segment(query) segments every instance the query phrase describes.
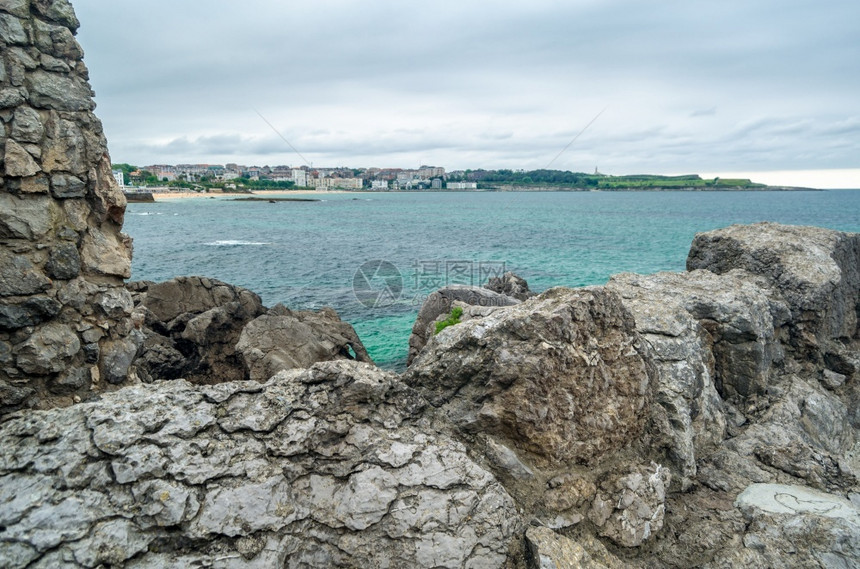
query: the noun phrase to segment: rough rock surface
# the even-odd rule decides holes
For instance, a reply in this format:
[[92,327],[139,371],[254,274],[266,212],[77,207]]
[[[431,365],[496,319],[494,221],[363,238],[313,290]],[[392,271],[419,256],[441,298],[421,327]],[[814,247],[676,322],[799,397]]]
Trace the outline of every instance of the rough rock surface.
[[[309,366],[316,358],[367,357],[353,331],[329,312],[300,314],[279,306],[267,312],[251,292],[203,278],[130,285],[138,304],[121,282],[129,276],[131,241],[120,232],[126,203],[115,185],[75,32],[79,23],[66,0],[11,0],[0,3],[0,417],[0,558],[4,567],[506,567],[775,567],[854,567],[860,565],[860,328],[860,235],[768,223],[719,229],[695,237],[685,274],[618,275],[605,288],[555,289],[532,299],[523,280],[508,274],[485,289],[450,287],[436,293],[422,309],[410,340],[410,368],[402,378],[355,361],[330,362],[270,375],[283,368]],[[136,368],[145,380],[184,375],[203,384],[248,377],[264,380],[198,385],[181,380],[114,388],[134,381]],[[463,322],[434,335],[433,323],[456,306],[464,307]],[[20,408],[72,404],[45,412]]]
[[[597,483],[602,479],[616,479],[629,474],[631,467],[650,465],[651,458],[646,458],[644,432],[652,420],[651,391],[655,373],[646,347],[634,328],[634,321],[615,293],[599,287],[584,289],[553,289],[518,305],[496,309],[488,314],[449,327],[435,335],[404,375],[404,381],[418,389],[457,429],[473,450],[481,455],[526,512],[553,530],[574,526],[585,518],[597,496]],[[654,511],[633,508],[627,513],[631,520],[640,513],[648,519],[635,522],[660,526]],[[637,533],[640,541],[650,535],[649,530]],[[651,501],[662,504],[665,493]],[[618,540],[626,546],[633,540]]]
[[500,277],[491,277],[488,281],[484,288],[492,291],[501,294],[523,301],[537,295],[530,290],[527,281],[510,271],[505,273]]
[[[691,252],[691,271],[682,274],[618,275],[604,288],[582,289],[576,293],[616,295],[633,323],[624,332],[642,343],[636,350],[654,371],[643,411],[641,438],[604,455],[588,453],[595,465],[587,470],[572,464],[553,471],[532,453],[531,440],[556,453],[565,446],[527,431],[533,426],[522,417],[542,401],[540,382],[506,400],[497,394],[536,374],[548,382],[555,375],[543,372],[552,359],[533,338],[573,350],[618,342],[599,330],[558,340],[553,325],[569,329],[563,318],[547,318],[540,296],[513,307],[464,314],[464,321],[432,338],[404,376],[455,423],[474,454],[480,455],[531,517],[545,528],[591,536],[583,521],[587,519],[596,534],[623,548],[615,551],[626,565],[647,567],[726,566],[823,567],[857,565],[856,530],[846,519],[823,519],[814,512],[764,512],[735,504],[737,496],[755,484],[788,484],[802,492],[830,492],[847,504],[846,496],[860,504],[860,459],[857,366],[860,362],[857,235],[819,229],[762,224],[748,227],[734,227],[698,236]],[[589,411],[600,409],[615,393],[604,391],[588,394]],[[548,405],[540,426],[551,431],[560,414]],[[555,405],[562,406],[571,389],[553,381]],[[568,557],[577,547],[550,535],[552,544],[564,543]],[[498,417],[518,417],[500,430]],[[502,334],[499,322],[518,323]]]
[[539,464],[592,464],[636,438],[644,427],[650,375],[632,319],[615,294],[599,289],[555,289],[548,291],[530,301],[442,330],[419,356],[405,375],[406,382],[420,388],[434,406],[444,407],[446,415],[464,430],[490,435],[532,456]]
[[539,526],[529,528],[525,534],[527,550],[528,569],[621,569],[625,566],[616,558],[607,551],[599,541],[593,539],[587,540],[589,547],[585,547],[579,542],[557,533],[545,527]]
[[463,285],[449,285],[430,294],[419,311],[409,339],[409,347],[407,365],[411,364],[435,333],[435,321],[441,317],[445,317],[457,302],[460,307],[471,306],[483,308],[488,313],[498,307],[515,305],[520,301],[515,298],[486,288]]
[[283,371],[266,384],[239,382],[200,387],[180,380],[131,387],[75,407],[16,416],[1,426],[0,438],[0,557],[9,568],[125,566],[136,568],[187,567],[501,567],[522,524],[513,501],[494,477],[468,457],[463,446],[448,436],[421,428],[423,400],[391,374],[357,362],[328,362],[307,370]]
[[247,379],[265,381],[281,370],[308,367],[316,362],[340,359],[352,359],[373,363],[351,325],[342,321],[332,309],[317,311],[292,311],[281,305],[266,310],[257,295],[246,289],[204,277],[178,277],[162,283],[139,282],[129,283],[128,287],[133,293],[136,320],[141,322],[145,340],[134,365],[138,375],[145,381],[183,378],[193,383],[208,384]]
[[605,480],[600,484],[599,491],[594,500],[589,515],[590,520],[597,526],[600,534],[625,547],[636,547],[662,528],[664,519],[666,493],[671,477],[667,470],[653,463],[651,468],[639,468],[615,480]]
[[843,344],[858,339],[858,324],[860,300],[860,235],[838,232],[816,227],[787,226],[769,223],[738,225],[697,235],[690,250],[687,262],[688,269],[705,269],[720,274],[736,269],[764,277],[769,287],[779,294],[791,308],[789,349],[797,352],[796,358],[804,363],[830,368],[837,372],[852,374],[857,371],[858,361],[844,351]]
[[[15,0],[0,3],[0,414],[24,407],[67,405],[115,383],[128,382],[129,365],[142,340],[130,324],[131,301],[121,282],[130,272],[131,241],[121,230],[126,203],[112,176],[103,128],[92,112],[94,105],[82,52],[73,36],[79,24],[67,0]],[[106,301],[114,308],[109,313],[102,309]]]
[[278,305],[244,326],[235,349],[241,354],[249,379],[264,381],[279,371],[289,369],[310,367],[315,362],[348,359],[371,363],[371,359],[351,325],[342,321],[334,310],[327,308],[317,311],[292,311],[282,305]]
[[213,383],[246,379],[244,364],[235,347],[244,325],[265,312],[259,297],[250,291],[213,279],[202,277],[178,277],[161,283],[138,282],[129,283],[128,287],[134,294],[135,316],[144,323],[143,330],[146,337],[139,358],[134,362],[143,381],[183,378],[195,383]]
[[636,329],[648,345],[658,371],[654,393],[657,401],[667,412],[670,428],[669,463],[678,480],[686,489],[695,479],[697,459],[714,449],[724,438],[726,423],[724,399],[740,403],[741,399],[757,397],[765,392],[770,375],[783,360],[783,350],[778,338],[780,329],[788,317],[788,307],[738,274],[716,275],[707,271],[699,270],[681,274],[663,273],[647,276],[624,274],[613,276],[607,287],[619,294],[636,321]]
[[[508,307],[467,306],[464,321],[435,334],[402,379],[362,363],[339,361],[280,373],[267,383],[239,382],[197,387],[180,380],[130,387],[73,408],[15,415],[0,426],[0,556],[14,567],[125,565],[129,567],[185,566],[284,567],[372,566],[525,567],[850,567],[860,563],[858,520],[860,458],[857,373],[850,365],[860,357],[856,332],[812,327],[858,307],[848,291],[822,299],[815,310],[768,275],[788,274],[790,267],[767,266],[753,274],[742,268],[646,276],[618,275],[605,287],[557,289]],[[18,348],[25,368],[45,374],[76,352],[75,332],[53,322]],[[838,248],[856,237],[832,231],[825,254],[836,266],[833,284],[849,280],[857,262]],[[756,231],[782,243],[802,258],[808,230],[766,225]],[[98,309],[107,315],[126,312],[123,296],[99,296]],[[181,330],[212,309],[204,302],[198,315],[164,313]],[[30,303],[32,315],[6,312],[6,318],[29,318],[53,311],[51,303]],[[260,317],[303,319],[281,306]],[[81,378],[63,375],[71,390]],[[154,317],[141,308],[137,318]]]

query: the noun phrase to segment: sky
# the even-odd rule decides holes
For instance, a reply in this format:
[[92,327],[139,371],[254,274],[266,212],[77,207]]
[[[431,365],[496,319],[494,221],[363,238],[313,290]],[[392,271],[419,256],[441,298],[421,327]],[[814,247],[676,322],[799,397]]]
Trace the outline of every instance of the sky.
[[741,176],[763,183],[860,189],[860,3],[856,0],[666,0],[659,2],[624,0],[421,1],[339,0],[244,1],[203,0],[72,0],[81,23],[78,33],[113,161],[140,165],[188,163],[416,168],[430,164],[451,170],[471,168],[557,169],[618,175],[639,173]]

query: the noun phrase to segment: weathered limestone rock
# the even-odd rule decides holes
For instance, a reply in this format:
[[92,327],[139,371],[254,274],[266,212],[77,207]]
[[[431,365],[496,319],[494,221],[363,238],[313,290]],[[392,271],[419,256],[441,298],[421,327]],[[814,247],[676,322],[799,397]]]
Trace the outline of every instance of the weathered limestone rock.
[[514,298],[521,301],[525,300],[537,294],[530,291],[527,281],[510,271],[499,277],[491,277],[484,287],[488,290]]
[[310,367],[315,362],[343,359],[350,359],[373,363],[351,325],[342,321],[333,309],[324,309],[318,312],[306,311],[292,311],[282,305],[277,305],[264,314],[245,325],[235,347],[242,357],[250,379],[263,382],[281,370]]
[[636,547],[662,528],[665,510],[666,493],[671,477],[666,469],[653,463],[650,468],[639,468],[615,480],[604,480],[600,486],[600,491],[594,500],[589,515],[590,519],[599,529],[600,534],[625,547]]
[[639,331],[652,331],[661,336],[672,333],[663,323],[669,317],[684,319],[659,306],[680,307],[700,325],[713,345],[714,362],[714,383],[725,399],[748,397],[764,393],[771,370],[784,358],[783,349],[778,337],[779,330],[790,318],[788,306],[779,300],[769,298],[765,291],[742,274],[734,273],[718,276],[706,271],[695,271],[681,274],[661,273],[644,277],[636,275],[618,275],[613,278],[610,287],[628,295],[631,309],[638,308],[642,326]]
[[[0,3],[0,107],[2,111],[0,139],[0,343],[18,356],[0,365],[0,414],[23,406],[40,407],[69,404],[101,388],[91,381],[93,367],[105,369],[105,363],[97,359],[115,352],[106,346],[124,344],[132,331],[128,313],[121,311],[107,315],[93,308],[95,295],[122,289],[122,279],[129,276],[131,248],[129,238],[120,232],[125,201],[111,177],[100,174],[110,162],[100,122],[91,114],[94,106],[81,51],[73,35],[79,24],[70,5],[66,0],[11,0]],[[87,342],[80,335],[95,328],[107,331],[96,342]],[[79,279],[91,283],[88,296],[79,294],[86,289],[70,283]],[[129,376],[111,373],[111,381],[124,382]],[[108,364],[107,368],[117,370],[123,366]]]
[[264,385],[241,382],[200,388],[180,380],[132,387],[104,395],[101,401],[13,417],[0,427],[0,497],[0,556],[9,567],[91,567],[101,564],[119,564],[137,568],[216,566],[228,559],[231,567],[501,567],[523,525],[512,499],[492,476],[469,458],[462,444],[447,435],[422,429],[423,400],[392,375],[365,364],[344,361],[319,364],[310,369],[282,372]]
[[842,344],[858,340],[858,306],[860,302],[860,235],[844,233],[820,228],[761,223],[747,226],[735,226],[697,235],[687,261],[688,269],[704,269],[721,274],[737,268],[764,277],[768,287],[783,298],[791,311],[789,348],[799,351],[798,358],[818,365],[823,359],[829,369],[841,373],[840,368],[853,375],[856,366],[846,360]]
[[737,498],[736,505],[744,514],[749,527],[742,540],[736,546],[723,550],[706,568],[749,567],[854,567],[860,557],[860,509],[845,498],[812,490],[801,486],[770,484],[754,484],[745,489]]
[[496,311],[484,318],[448,327],[436,335],[407,372],[404,380],[420,389],[435,406],[442,407],[449,418],[464,431],[486,433],[532,456],[536,462],[548,465],[596,463],[636,438],[643,430],[647,415],[648,392],[652,376],[632,319],[615,294],[599,288],[577,290],[557,288],[518,305]]
[[695,480],[697,460],[722,442],[727,427],[723,398],[737,403],[766,394],[769,379],[783,361],[784,351],[779,340],[780,330],[789,317],[787,306],[736,272],[718,276],[704,270],[680,274],[662,273],[646,276],[623,274],[612,277],[607,287],[619,294],[636,321],[636,328],[650,348],[657,370],[656,399],[668,415],[670,465],[685,489]]
[[132,283],[128,286],[135,294],[139,317],[146,325],[143,349],[135,365],[144,380],[184,378],[196,383],[212,383],[245,379],[264,381],[281,370],[308,367],[316,362],[340,359],[355,359],[372,363],[365,349],[352,327],[342,321],[331,308],[316,312],[291,311],[280,304],[269,310],[263,307],[258,296],[245,289],[203,277],[181,277],[162,283]]
[[561,535],[545,527],[531,527],[526,531],[525,535],[529,560],[529,569],[621,569],[624,565],[616,558],[607,552],[599,541],[591,541],[597,551],[593,553],[589,551],[578,542]]
[[250,291],[213,279],[202,277],[180,277],[161,283],[129,283],[129,289],[133,291],[138,318],[145,322],[145,339],[140,357],[135,364],[143,380],[184,378],[196,383],[211,383],[246,379],[245,365],[235,347],[244,325],[266,312],[258,296]]
[[432,337],[435,331],[435,322],[440,316],[449,314],[455,302],[472,306],[481,307],[489,309],[517,304],[518,300],[514,298],[485,288],[463,285],[449,285],[430,294],[419,311],[409,339],[409,349],[407,363],[411,364]]

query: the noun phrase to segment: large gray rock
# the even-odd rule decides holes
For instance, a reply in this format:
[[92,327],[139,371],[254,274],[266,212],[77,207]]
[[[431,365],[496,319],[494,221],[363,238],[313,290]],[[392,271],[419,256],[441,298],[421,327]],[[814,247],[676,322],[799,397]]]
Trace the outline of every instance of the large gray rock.
[[437,319],[450,313],[455,303],[489,309],[517,304],[519,300],[501,293],[480,287],[464,285],[449,285],[431,293],[422,305],[412,329],[409,341],[407,364],[411,364],[435,333],[435,323]]
[[447,327],[435,337],[405,374],[405,380],[420,389],[434,406],[442,407],[453,422],[465,431],[493,435],[533,457],[538,463],[550,465],[595,463],[635,439],[643,431],[648,414],[647,403],[652,375],[632,318],[615,294],[602,289],[567,289],[557,287],[521,304],[496,311],[486,317]]
[[258,317],[244,326],[236,346],[245,364],[249,379],[263,382],[281,370],[309,367],[316,362],[349,359],[372,363],[366,350],[351,325],[342,321],[333,309],[324,309],[317,312],[307,311],[292,311],[282,305],[276,305],[265,314]]
[[140,568],[218,566],[228,560],[230,567],[501,567],[522,525],[513,500],[492,476],[468,457],[462,444],[448,436],[421,428],[422,400],[391,374],[355,362],[330,362],[305,370],[282,372],[266,384],[230,383],[198,388],[180,380],[132,387],[103,396],[101,401],[14,417],[0,427],[0,498],[0,556],[8,567],[94,567],[102,563]]
[[134,294],[138,318],[143,319],[145,339],[142,350],[135,364],[143,380],[184,378],[195,383],[213,383],[246,379],[247,375],[241,356],[235,348],[243,328],[247,323],[265,312],[259,297],[246,289],[204,277],[179,277],[160,283],[135,283],[128,285]]
[[655,397],[667,414],[669,464],[684,489],[695,482],[697,460],[723,442],[727,424],[724,399],[740,404],[757,400],[767,392],[769,380],[783,362],[784,354],[779,331],[790,317],[787,306],[738,272],[720,275],[698,270],[682,274],[662,273],[646,276],[627,274],[613,276],[606,287],[618,293],[636,321],[636,329],[649,346],[657,371]]
[[523,301],[536,295],[536,293],[530,291],[527,281],[510,271],[505,273],[500,277],[491,277],[484,286],[488,290],[514,298],[518,300]]
[[647,276],[625,274],[612,277],[609,288],[619,291],[636,318],[638,330],[653,336],[665,336],[678,337],[686,314],[678,314],[679,308],[695,320],[708,336],[708,342],[713,344],[714,366],[714,384],[725,399],[734,399],[758,395],[765,392],[768,378],[776,365],[782,362],[784,355],[782,345],[779,340],[779,329],[789,321],[790,315],[787,305],[778,299],[770,298],[766,291],[746,276],[734,272],[719,276],[707,271],[695,271],[681,274],[663,273]]
[[628,473],[632,465],[649,463],[643,437],[653,421],[650,395],[655,374],[646,348],[634,328],[634,321],[616,294],[600,287],[585,289],[553,289],[520,304],[495,309],[489,313],[448,327],[435,335],[406,372],[403,380],[416,388],[451,421],[473,450],[482,456],[524,510],[548,528],[559,529],[574,526],[586,518],[601,478],[617,478]]
[[790,347],[798,352],[798,359],[816,364],[824,362],[835,371],[854,373],[857,366],[846,360],[842,344],[858,340],[858,307],[860,303],[860,235],[813,227],[789,226],[769,223],[738,225],[697,235],[693,243],[687,262],[688,269],[705,269],[720,274],[736,269],[762,276],[770,287],[784,299],[791,311],[790,330]]

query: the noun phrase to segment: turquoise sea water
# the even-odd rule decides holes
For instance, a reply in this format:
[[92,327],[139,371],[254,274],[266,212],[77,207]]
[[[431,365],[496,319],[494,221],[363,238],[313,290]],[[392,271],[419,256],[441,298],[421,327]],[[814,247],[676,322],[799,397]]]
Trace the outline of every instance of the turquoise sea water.
[[392,193],[325,194],[319,202],[240,202],[231,198],[171,200],[150,204],[129,204],[124,230],[134,238],[133,278],[159,281],[182,275],[206,275],[256,291],[268,307],[280,302],[294,309],[316,309],[329,305],[353,325],[378,365],[398,369],[404,367],[410,330],[424,296],[446,283],[482,284],[490,274],[512,269],[539,292],[553,286],[602,285],[612,273],[629,272],[684,271],[686,256],[695,233],[738,223],[769,221],[860,231],[860,190],[820,192],[642,192]]

